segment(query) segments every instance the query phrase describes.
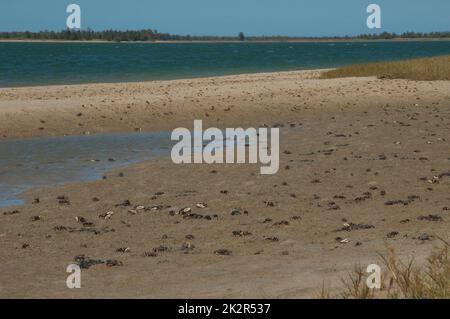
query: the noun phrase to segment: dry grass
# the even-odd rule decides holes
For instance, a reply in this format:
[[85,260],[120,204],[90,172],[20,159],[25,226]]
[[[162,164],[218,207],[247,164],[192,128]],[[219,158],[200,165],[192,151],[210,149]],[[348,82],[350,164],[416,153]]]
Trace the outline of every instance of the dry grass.
[[330,292],[323,287],[319,297],[322,298],[350,298],[359,299],[382,298],[427,299],[450,299],[450,267],[449,250],[450,246],[448,242],[442,240],[443,246],[434,250],[423,267],[416,267],[412,261],[405,263],[400,260],[393,249],[390,249],[386,255],[380,255],[385,268],[383,272],[382,281],[382,285],[380,289],[369,289],[366,283],[368,273],[360,266],[356,266],[354,270],[349,274],[347,278],[342,279],[343,286],[342,290],[336,296],[332,296]]
[[400,61],[384,62],[364,64],[359,64],[340,68],[324,72],[321,77],[326,79],[348,77],[356,77],[375,76],[379,78],[398,79],[404,79],[425,81],[442,80],[450,80],[450,56],[441,56],[437,57],[416,59]]

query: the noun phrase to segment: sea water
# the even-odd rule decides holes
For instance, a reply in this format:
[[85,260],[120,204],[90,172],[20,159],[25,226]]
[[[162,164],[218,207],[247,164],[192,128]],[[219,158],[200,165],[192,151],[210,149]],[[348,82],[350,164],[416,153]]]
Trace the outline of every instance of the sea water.
[[248,73],[328,68],[357,63],[425,57],[450,54],[450,41],[402,41],[396,42],[339,42],[329,43],[323,42],[301,43],[284,42],[272,43],[113,43],[0,43],[0,87],[5,87],[106,82],[118,82],[175,79]]

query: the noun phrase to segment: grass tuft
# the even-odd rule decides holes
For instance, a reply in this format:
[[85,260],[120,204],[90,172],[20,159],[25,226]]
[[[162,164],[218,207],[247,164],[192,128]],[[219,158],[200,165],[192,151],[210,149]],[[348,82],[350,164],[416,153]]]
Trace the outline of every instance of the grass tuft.
[[[393,249],[389,249],[387,255],[380,255],[385,268],[383,272],[381,289],[369,289],[366,284],[366,280],[368,275],[362,267],[357,265],[347,278],[342,278],[343,288],[339,291],[335,298],[356,299],[386,298],[397,299],[450,299],[450,274],[449,243],[442,239],[440,240],[445,244],[441,247],[435,249],[427,259],[426,264],[422,267],[415,266],[412,260],[406,263],[401,261]],[[333,297],[331,293],[325,290],[324,285],[319,297],[328,299]]]

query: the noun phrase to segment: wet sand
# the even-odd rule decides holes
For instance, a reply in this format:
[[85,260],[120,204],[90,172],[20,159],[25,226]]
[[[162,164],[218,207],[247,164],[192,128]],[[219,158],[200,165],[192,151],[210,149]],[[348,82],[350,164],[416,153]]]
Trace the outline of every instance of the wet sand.
[[[30,190],[27,205],[0,209],[0,297],[115,297],[152,298],[239,297],[316,298],[323,284],[332,290],[340,286],[340,279],[358,263],[365,265],[381,262],[378,254],[391,245],[404,259],[413,257],[420,263],[439,242],[437,236],[449,239],[450,201],[450,82],[418,82],[369,78],[330,80],[316,79],[318,72],[286,72],[177,81],[0,89],[0,136],[7,138],[109,132],[169,130],[179,126],[192,128],[194,119],[203,119],[204,127],[275,126],[280,128],[280,172],[272,176],[259,175],[259,165],[174,165],[169,158],[161,158],[108,173],[102,181]],[[75,260],[87,268],[82,270],[82,289],[69,290],[66,286],[66,267]],[[100,259],[102,264],[90,265]]]

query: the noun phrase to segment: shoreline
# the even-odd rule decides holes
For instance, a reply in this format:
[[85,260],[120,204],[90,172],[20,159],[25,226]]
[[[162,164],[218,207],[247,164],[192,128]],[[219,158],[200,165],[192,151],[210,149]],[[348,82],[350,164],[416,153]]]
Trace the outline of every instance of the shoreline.
[[[333,104],[326,93],[322,100],[317,91],[332,87],[359,86],[365,83],[375,83],[385,90],[384,83],[401,83],[415,85],[415,81],[403,80],[380,80],[373,77],[365,77],[326,79],[319,78],[322,73],[331,69],[322,69],[253,73],[168,80],[154,80],[146,81],[33,86],[0,88],[0,140],[10,139],[61,136],[86,135],[101,133],[119,133],[169,131],[181,126],[191,127],[193,119],[203,119],[206,124],[221,123],[222,127],[254,124],[256,120],[263,123],[273,116],[288,119],[295,107],[295,96],[300,99],[304,96],[301,92],[297,95],[286,96],[286,104],[292,106],[283,108],[281,112],[257,105],[255,96],[259,96],[267,103],[280,103],[273,95],[279,95],[280,91],[306,90],[308,104],[314,103],[321,106]],[[322,110],[305,106],[303,113],[313,115]],[[220,105],[227,105],[226,97],[230,95],[235,102],[220,109]],[[433,85],[446,88],[447,81],[435,81]],[[416,82],[420,86],[428,87],[429,83]],[[367,93],[379,99],[380,94]],[[236,115],[240,112],[248,117]],[[236,107],[239,112],[233,112]],[[261,116],[256,116],[261,111]]]
[[190,41],[184,40],[169,40],[165,41],[161,40],[149,41],[118,41],[96,40],[44,40],[22,39],[0,39],[0,43],[78,43],[110,43],[115,44],[119,43],[156,44],[162,44],[166,43],[169,44],[173,43],[178,44],[187,44],[191,43],[195,44],[202,43],[239,43],[243,44],[250,43],[320,43],[324,43],[359,42],[429,42],[450,41],[450,38],[405,38],[383,39],[338,39],[328,38],[326,39],[303,39],[281,40],[247,40],[243,41],[237,40],[194,40]]
[[130,81],[106,82],[94,82],[78,83],[56,84],[29,85],[0,87],[0,94],[2,90],[27,89],[50,88],[63,88],[79,86],[112,85],[125,85],[158,83],[164,84],[170,82],[181,81],[210,80],[232,77],[243,77],[260,76],[262,77],[274,75],[280,75],[292,73],[296,73],[315,74],[311,76],[319,77],[320,73],[335,69],[336,68],[315,68],[313,69],[301,69],[281,71],[273,71],[244,73],[204,76],[198,76],[167,79],[155,79]]

